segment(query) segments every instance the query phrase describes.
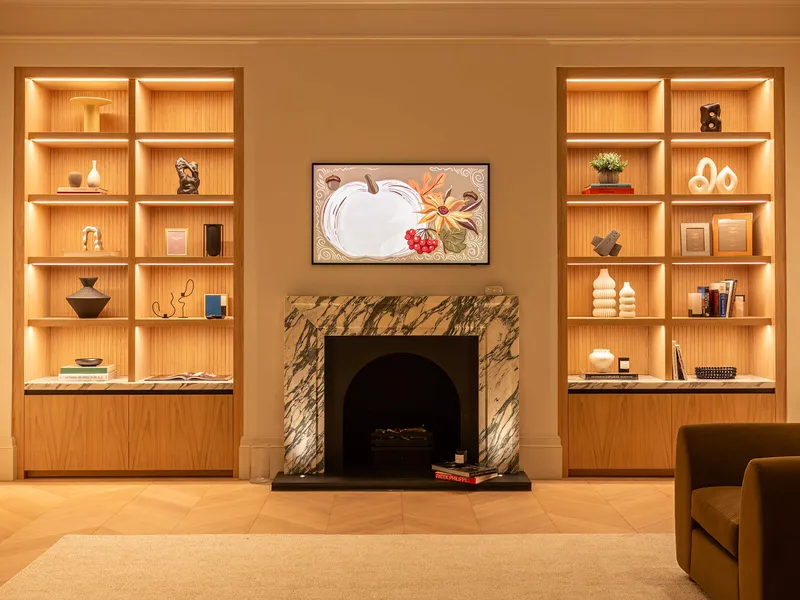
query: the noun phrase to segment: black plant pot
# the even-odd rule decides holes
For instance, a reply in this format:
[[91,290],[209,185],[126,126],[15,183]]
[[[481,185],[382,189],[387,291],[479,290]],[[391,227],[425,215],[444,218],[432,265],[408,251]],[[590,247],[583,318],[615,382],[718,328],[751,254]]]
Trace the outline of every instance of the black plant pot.
[[97,318],[111,298],[100,292],[93,287],[98,278],[96,277],[80,277],[79,279],[84,287],[65,298],[79,318]]

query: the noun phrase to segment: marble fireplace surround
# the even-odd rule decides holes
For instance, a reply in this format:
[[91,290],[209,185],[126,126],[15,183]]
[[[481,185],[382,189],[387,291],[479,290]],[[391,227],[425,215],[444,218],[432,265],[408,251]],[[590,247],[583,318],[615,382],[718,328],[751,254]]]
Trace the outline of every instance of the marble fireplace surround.
[[284,473],[289,474],[320,474],[324,472],[324,397],[325,336],[420,335],[479,336],[479,460],[498,467],[502,473],[516,473],[519,469],[519,302],[517,296],[290,296],[285,298],[284,345]]

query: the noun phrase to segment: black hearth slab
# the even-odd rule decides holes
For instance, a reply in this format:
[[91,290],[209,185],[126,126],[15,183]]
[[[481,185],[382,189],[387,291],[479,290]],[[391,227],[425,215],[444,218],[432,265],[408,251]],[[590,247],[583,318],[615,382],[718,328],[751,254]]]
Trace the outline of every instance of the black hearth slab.
[[367,490],[404,491],[531,491],[531,481],[523,470],[516,474],[507,474],[487,481],[477,486],[450,481],[436,480],[432,476],[410,477],[394,477],[362,476],[354,477],[319,475],[287,475],[281,472],[275,478],[272,483],[272,491],[363,491]]

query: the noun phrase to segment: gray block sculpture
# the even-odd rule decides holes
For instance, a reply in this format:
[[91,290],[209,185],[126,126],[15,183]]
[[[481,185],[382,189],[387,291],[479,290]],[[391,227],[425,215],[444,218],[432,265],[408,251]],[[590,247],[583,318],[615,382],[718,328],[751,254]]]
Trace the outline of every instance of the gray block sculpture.
[[620,253],[622,246],[617,242],[621,235],[616,230],[612,230],[603,238],[596,236],[592,239],[592,244],[596,253],[601,256],[616,256]]

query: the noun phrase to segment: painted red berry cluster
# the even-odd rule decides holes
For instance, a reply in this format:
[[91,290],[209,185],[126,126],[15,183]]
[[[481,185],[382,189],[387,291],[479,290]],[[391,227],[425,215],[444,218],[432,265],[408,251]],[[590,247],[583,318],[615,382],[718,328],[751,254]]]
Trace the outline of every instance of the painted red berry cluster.
[[409,250],[413,250],[420,254],[433,252],[437,247],[439,243],[438,240],[427,237],[426,230],[417,231],[413,229],[408,229],[405,235],[405,238],[408,244]]

